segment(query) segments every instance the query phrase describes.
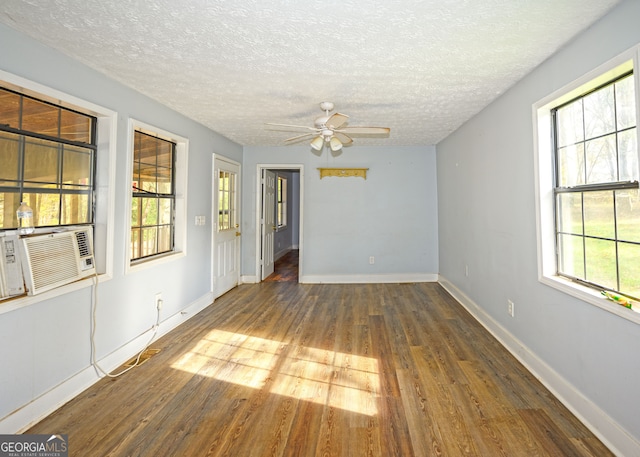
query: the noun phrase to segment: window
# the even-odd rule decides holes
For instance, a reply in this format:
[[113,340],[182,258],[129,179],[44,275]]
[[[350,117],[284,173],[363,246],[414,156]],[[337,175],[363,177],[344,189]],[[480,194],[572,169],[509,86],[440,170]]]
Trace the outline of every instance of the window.
[[640,297],[640,226],[640,201],[638,193],[638,163],[634,80],[632,74],[628,74],[607,83],[552,110],[553,129],[555,141],[556,177],[555,190],[557,253],[557,273],[601,289],[607,289],[635,297]]
[[126,229],[131,237],[127,245],[125,272],[147,268],[165,262],[169,262],[186,255],[186,212],[188,139],[134,119],[129,119],[129,175],[131,180],[130,187],[130,211],[131,217],[127,219]]
[[[118,113],[104,107],[7,72],[0,70],[0,221],[0,231],[13,230],[17,225],[16,212],[21,192],[33,210],[37,226],[36,233],[44,233],[64,225],[91,224],[93,228],[93,242],[95,266],[101,280],[109,280],[113,274],[117,125]],[[1,302],[0,314],[90,286],[92,281],[78,281],[32,296],[25,296]],[[49,161],[50,169],[34,157]]]
[[278,228],[282,228],[286,227],[287,223],[287,178],[282,176],[277,176],[276,203],[276,223]]
[[35,227],[51,227],[93,223],[94,180],[96,157],[96,118],[84,113],[0,87],[0,229],[16,229],[18,224],[16,211],[21,201],[25,201],[33,210]]
[[222,231],[226,230],[235,229],[237,226],[236,195],[236,174],[232,172],[223,170],[219,170],[219,176],[218,191],[219,195],[218,204],[218,231]]
[[612,304],[599,294],[605,289],[640,300],[640,214],[638,134],[636,123],[638,109],[637,76],[633,69],[633,59],[627,53],[534,105],[534,124],[536,131],[537,214],[540,281],[596,305],[639,322],[638,317],[630,317],[622,307]]
[[174,172],[175,166],[175,143],[137,130],[134,134],[132,192],[131,241],[131,260],[136,260],[172,251],[174,247],[174,222],[175,200]]

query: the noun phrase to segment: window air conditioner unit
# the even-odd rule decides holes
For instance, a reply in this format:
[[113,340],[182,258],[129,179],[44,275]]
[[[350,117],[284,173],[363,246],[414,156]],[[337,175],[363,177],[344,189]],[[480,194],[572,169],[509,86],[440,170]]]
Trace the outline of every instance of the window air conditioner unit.
[[94,263],[93,248],[92,227],[61,232],[21,238],[23,253],[23,267],[24,279],[28,294],[33,295],[94,275],[96,271]]
[[6,298],[12,296],[24,294],[25,290],[22,274],[21,261],[19,249],[19,240],[17,235],[5,235],[0,238],[0,299]]

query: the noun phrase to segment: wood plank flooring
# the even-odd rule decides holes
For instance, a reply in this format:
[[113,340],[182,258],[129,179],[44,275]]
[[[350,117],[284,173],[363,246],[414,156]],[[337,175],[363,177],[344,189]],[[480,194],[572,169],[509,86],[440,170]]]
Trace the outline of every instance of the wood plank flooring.
[[274,272],[263,281],[268,281],[285,282],[290,281],[297,282],[298,278],[299,250],[295,249],[292,249],[274,262]]
[[151,346],[162,352],[118,379],[105,378],[32,428],[28,433],[68,433],[70,456],[383,456],[605,456],[613,454],[437,284],[304,285],[293,282],[266,282],[255,285],[242,285],[217,299],[211,306]]

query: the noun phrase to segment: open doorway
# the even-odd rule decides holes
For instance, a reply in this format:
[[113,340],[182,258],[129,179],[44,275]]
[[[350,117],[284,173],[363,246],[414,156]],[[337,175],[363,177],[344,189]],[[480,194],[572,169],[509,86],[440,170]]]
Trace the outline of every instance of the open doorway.
[[303,184],[304,174],[302,165],[258,164],[257,175],[258,179],[256,209],[257,218],[256,243],[256,269],[258,281],[298,281],[302,274],[303,243],[302,214],[303,208],[302,204]]

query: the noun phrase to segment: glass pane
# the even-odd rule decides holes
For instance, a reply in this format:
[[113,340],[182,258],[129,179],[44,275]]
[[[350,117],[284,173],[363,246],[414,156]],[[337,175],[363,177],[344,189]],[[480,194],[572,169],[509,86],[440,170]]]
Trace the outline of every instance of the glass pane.
[[89,196],[86,194],[62,194],[62,224],[81,224],[90,222],[89,203]]
[[90,144],[92,143],[91,130],[92,119],[90,117],[64,109],[61,109],[61,120],[60,137],[63,139]]
[[583,122],[582,100],[581,99],[557,110],[557,142],[559,147],[570,145],[583,141],[584,137]]
[[12,92],[0,88],[0,124],[4,124],[15,129],[20,129],[19,119],[20,107],[20,100],[21,96]]
[[[617,231],[619,240],[640,242],[640,191],[637,189],[627,189],[615,191],[616,199]],[[640,257],[637,262],[640,266]]]
[[157,162],[156,155],[156,151],[157,143],[156,139],[147,135],[143,134],[139,132],[135,132],[138,139],[135,143],[138,149],[137,151],[134,151],[134,155],[135,159],[143,163],[151,165],[155,168]]
[[171,226],[160,226],[158,229],[158,252],[167,252],[172,250],[171,242]]
[[57,194],[31,193],[25,193],[23,196],[23,200],[32,208],[34,216],[34,226],[37,227],[60,225],[60,196]]
[[172,210],[173,202],[171,199],[163,198],[159,200],[159,217],[158,224],[171,224],[172,220]]
[[616,106],[617,124],[618,131],[620,130],[636,126],[636,114],[635,99],[634,80],[632,75],[631,75],[615,83]]
[[145,164],[141,164],[140,169],[140,173],[139,177],[138,186],[141,190],[153,193],[155,194],[157,190],[156,171],[155,167],[151,167]]
[[147,256],[152,255],[157,253],[157,227],[142,228],[142,237],[141,256]]
[[16,211],[20,203],[20,195],[16,192],[0,192],[0,228],[6,229],[9,228],[16,228],[18,225]]
[[586,280],[593,283],[608,289],[617,290],[616,248],[616,244],[614,241],[600,240],[587,238],[585,241],[585,254],[587,269]]
[[131,225],[134,226],[139,226],[141,225],[140,221],[141,205],[141,198],[133,198],[132,201],[132,206]]
[[561,187],[569,187],[584,184],[585,179],[584,148],[584,143],[565,147],[558,150],[558,166],[559,170],[558,175],[558,185]]
[[588,184],[610,182],[614,182],[618,180],[617,175],[618,170],[616,153],[616,135],[610,135],[586,142],[586,175]]
[[62,183],[69,185],[83,186],[85,187],[90,186],[91,182],[92,163],[92,151],[88,149],[69,146],[64,146],[63,165],[63,172]]
[[60,108],[35,100],[23,96],[22,130],[24,130],[50,136],[59,137],[59,118]]
[[141,242],[140,238],[141,234],[141,230],[138,228],[132,228],[131,235],[131,259],[135,259],[140,257],[140,252]]
[[171,168],[157,168],[157,192],[164,194],[172,194],[172,183]]
[[158,225],[158,198],[141,198],[142,203],[141,224],[143,226]]
[[30,138],[25,140],[24,165],[24,181],[54,184],[58,182],[59,170],[59,144],[49,141]]
[[599,191],[597,192],[585,192],[583,197],[584,213],[584,226],[586,236],[600,237],[614,239],[615,237],[615,221],[614,216],[613,191]]
[[613,85],[609,85],[584,97],[584,118],[585,138],[586,140],[610,133],[615,131],[615,106]]
[[171,168],[173,164],[173,153],[173,143],[168,142],[163,140],[157,140],[157,165],[160,167]]
[[0,132],[0,181],[4,181],[0,184],[4,186],[10,185],[12,186],[17,185],[17,180],[19,179],[18,158],[19,150],[18,135]]
[[619,174],[619,181],[629,181],[638,180],[638,160],[637,141],[636,128],[618,133]]
[[640,299],[640,246],[626,243],[619,243],[618,246],[620,285],[620,291],[624,294],[632,296]]
[[578,236],[566,235],[558,235],[559,245],[559,265],[558,267],[560,272],[573,277],[581,279],[584,279],[584,255],[583,238]]
[[557,203],[558,213],[557,219],[558,221],[558,231],[566,233],[570,233],[579,235],[583,235],[582,206],[582,193],[562,193],[558,195]]

